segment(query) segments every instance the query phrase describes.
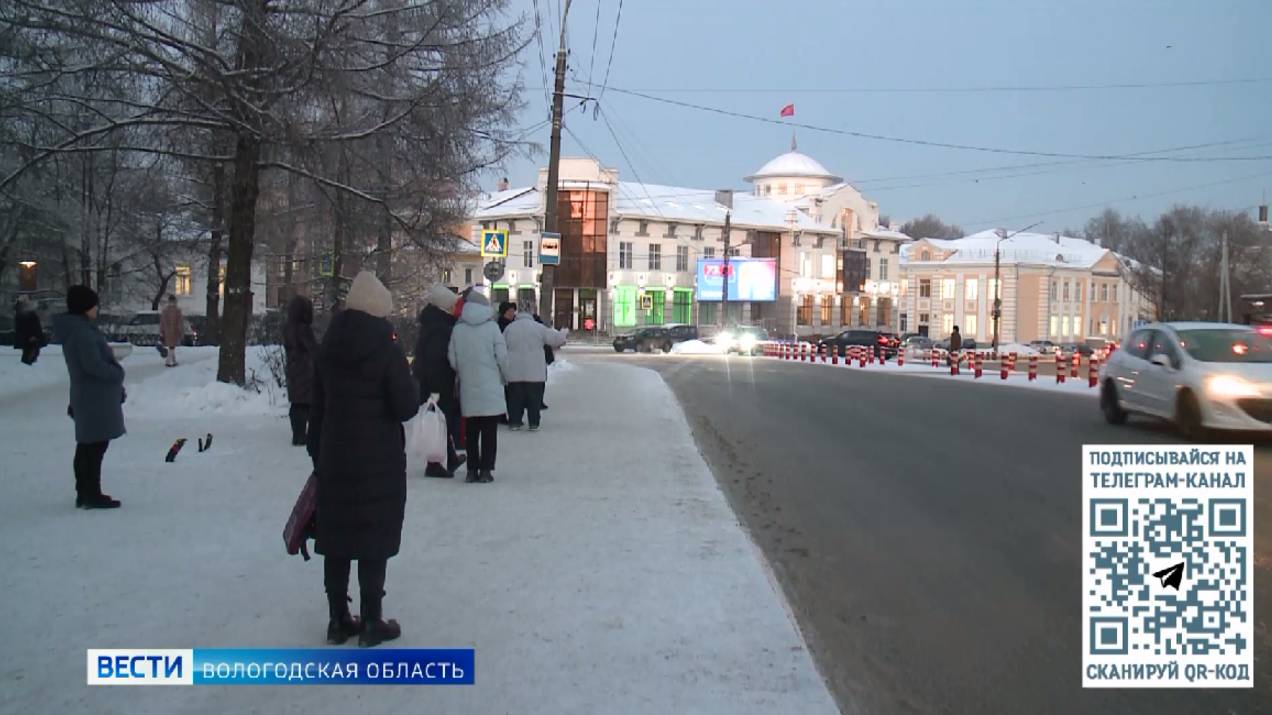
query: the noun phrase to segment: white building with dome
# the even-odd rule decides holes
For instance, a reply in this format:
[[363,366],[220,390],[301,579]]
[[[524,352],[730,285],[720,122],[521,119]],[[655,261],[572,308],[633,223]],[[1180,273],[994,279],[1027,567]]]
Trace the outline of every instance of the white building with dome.
[[[562,158],[558,194],[562,260],[556,271],[553,321],[560,326],[611,333],[628,331],[645,325],[690,324],[713,327],[722,321],[719,302],[698,301],[696,280],[698,260],[724,257],[724,215],[730,214],[730,256],[776,259],[777,269],[775,302],[729,302],[727,323],[760,324],[776,335],[829,335],[849,326],[896,327],[892,296],[878,286],[893,279],[892,254],[905,236],[878,229],[878,207],[816,160],[797,151],[792,140],[792,150],[773,159],[745,179],[752,190],[734,192],[732,210],[717,202],[715,190],[625,181],[593,158]],[[536,242],[542,229],[546,168],[535,185],[502,190],[483,198],[474,213],[470,230],[475,243],[486,229],[508,230],[510,250],[503,279],[484,283],[494,301],[541,296]],[[871,268],[869,285],[843,286],[844,249],[866,250]]]

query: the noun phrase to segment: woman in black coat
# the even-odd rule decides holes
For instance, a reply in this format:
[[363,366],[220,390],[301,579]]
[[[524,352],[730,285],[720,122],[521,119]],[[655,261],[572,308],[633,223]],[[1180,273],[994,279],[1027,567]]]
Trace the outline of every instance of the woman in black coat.
[[305,445],[309,410],[313,399],[314,361],[317,350],[317,342],[312,328],[313,314],[312,302],[307,297],[296,295],[289,302],[283,340],[286,357],[285,371],[290,408],[289,413],[292,432],[292,444],[296,446]]
[[467,459],[457,455],[455,444],[460,428],[460,409],[455,389],[456,376],[448,361],[448,348],[452,331],[457,319],[452,313],[458,296],[444,286],[434,285],[426,294],[427,305],[421,310],[418,318],[420,326],[415,347],[412,371],[418,383],[421,405],[433,394],[439,395],[438,404],[446,419],[448,435],[447,448],[447,464],[428,463],[425,476],[450,478]]
[[[406,466],[403,424],[418,412],[418,392],[405,357],[397,343],[390,323],[384,318],[392,311],[391,295],[373,274],[364,271],[354,279],[343,310],[334,318],[318,351],[307,447],[317,470],[316,551],[324,556],[324,581],[329,607],[328,643],[338,644],[358,633],[360,645],[369,646],[399,637],[401,629],[395,620],[384,621],[381,610],[387,559],[399,553],[406,496]],[[357,559],[362,621],[353,618],[348,611],[348,582],[352,561]]]
[[28,365],[34,364],[38,358],[40,350],[47,344],[39,316],[32,304],[22,298],[15,307],[15,335],[14,347],[22,351],[21,362]]

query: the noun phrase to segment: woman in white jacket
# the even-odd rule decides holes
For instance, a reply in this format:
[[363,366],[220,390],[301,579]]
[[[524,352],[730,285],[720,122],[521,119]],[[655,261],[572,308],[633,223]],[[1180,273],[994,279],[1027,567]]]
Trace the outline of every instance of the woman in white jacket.
[[494,319],[494,314],[485,295],[473,291],[467,297],[460,316],[453,329],[448,349],[448,361],[457,374],[461,415],[466,419],[467,465],[467,482],[492,482],[496,458],[498,421],[506,409],[503,386],[507,382],[508,356],[504,337]]
[[508,353],[508,418],[510,429],[519,430],[523,425],[523,415],[528,414],[529,429],[534,432],[539,429],[547,371],[544,347],[559,348],[566,342],[568,330],[554,330],[534,320],[535,305],[532,299],[522,299],[519,303],[517,316],[503,331]]

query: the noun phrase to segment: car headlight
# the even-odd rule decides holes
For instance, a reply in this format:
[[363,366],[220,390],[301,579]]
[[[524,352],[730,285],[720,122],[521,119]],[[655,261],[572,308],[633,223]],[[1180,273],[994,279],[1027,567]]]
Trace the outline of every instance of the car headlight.
[[728,330],[720,333],[717,339],[717,342],[723,345],[728,346],[732,345],[734,338],[732,334]]
[[1206,385],[1208,394],[1213,397],[1230,399],[1260,397],[1260,392],[1258,387],[1242,378],[1234,375],[1216,375],[1207,380]]
[[739,346],[744,350],[750,350],[754,348],[756,344],[756,338],[752,335],[743,335],[739,340]]

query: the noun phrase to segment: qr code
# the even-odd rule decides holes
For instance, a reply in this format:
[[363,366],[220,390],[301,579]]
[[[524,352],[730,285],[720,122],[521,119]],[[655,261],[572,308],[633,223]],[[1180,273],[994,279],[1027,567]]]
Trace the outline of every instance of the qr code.
[[1082,625],[1084,687],[1116,688],[1187,687],[1253,687],[1253,447],[1244,445],[1085,445],[1083,454]]
[[[1139,498],[1095,501],[1093,525],[1094,549],[1088,554],[1093,586],[1089,593],[1094,603],[1088,612],[1096,631],[1092,649],[1096,652],[1165,655],[1245,655],[1250,644],[1243,635],[1250,618],[1246,561],[1250,557],[1244,542],[1245,503],[1239,500],[1189,498],[1181,500]],[[1175,575],[1172,570],[1179,572],[1174,586],[1167,585]],[[1109,637],[1110,627],[1124,631]]]

